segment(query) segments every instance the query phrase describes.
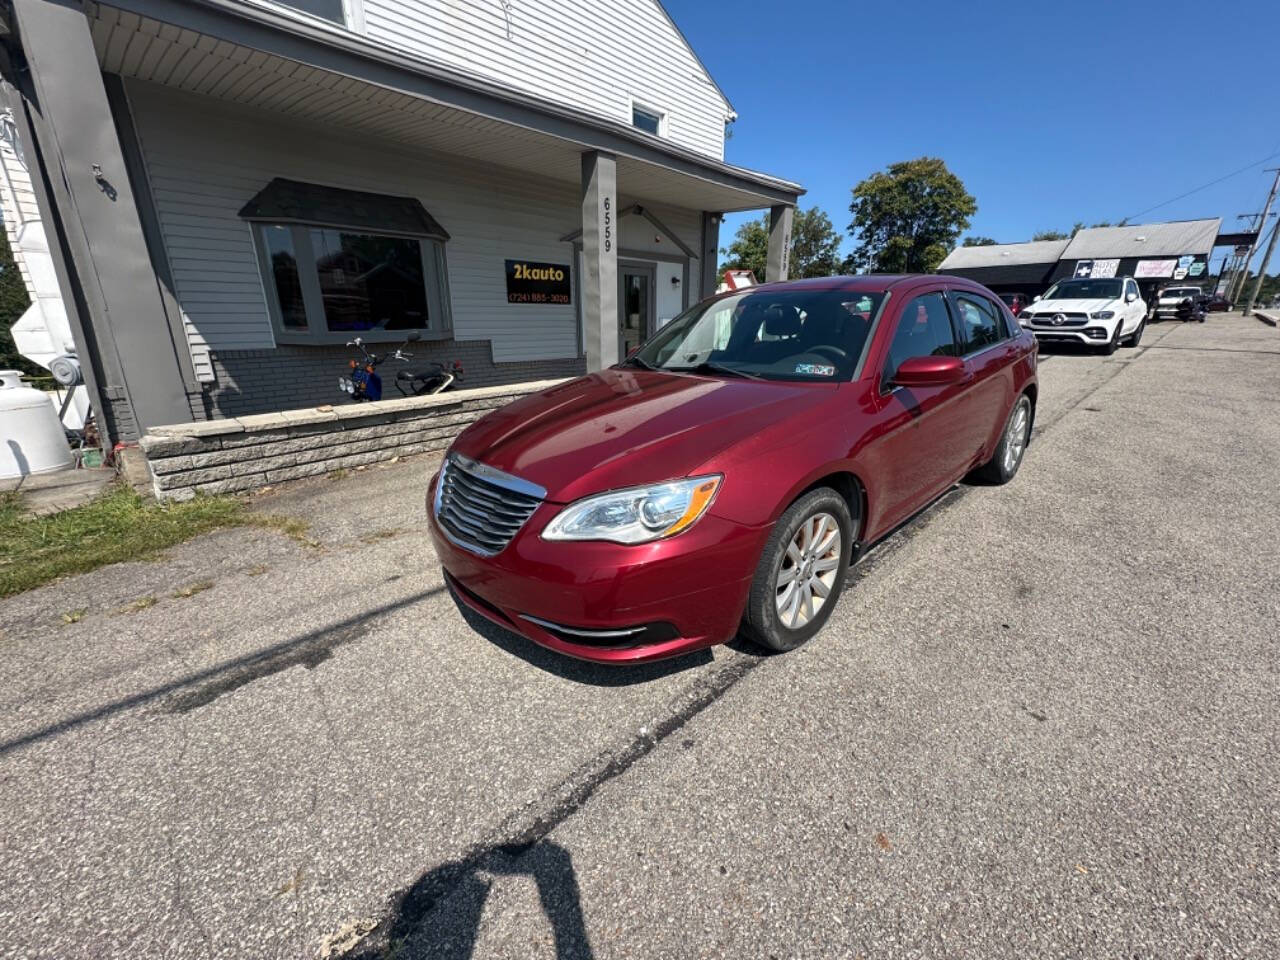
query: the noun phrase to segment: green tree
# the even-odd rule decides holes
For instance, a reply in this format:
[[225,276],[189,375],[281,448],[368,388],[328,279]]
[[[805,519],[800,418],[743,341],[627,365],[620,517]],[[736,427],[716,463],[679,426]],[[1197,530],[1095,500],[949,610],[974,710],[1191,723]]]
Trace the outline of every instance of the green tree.
[[[827,214],[816,206],[805,210],[796,209],[793,218],[788,275],[792,279],[827,276],[837,273],[839,267],[838,250],[840,238]],[[721,267],[720,278],[729,269],[753,271],[759,281],[766,281],[769,226],[767,214],[760,219],[746,222],[739,227],[730,246],[720,252],[727,257]]]
[[929,272],[935,269],[953,247],[977,209],[976,200],[940,158],[922,157],[913,160],[895,163],[860,182],[852,190],[850,233],[861,241],[846,263],[856,269],[890,273]]
[[0,230],[0,369],[17,369],[28,375],[39,375],[47,372],[20,355],[13,341],[10,328],[25,312],[30,303],[26,288],[12,255],[7,235]]
[[1040,231],[1033,235],[1032,242],[1041,241],[1053,241],[1070,239],[1071,235],[1063,232],[1050,230],[1046,231]]
[[967,247],[997,245],[997,241],[992,238],[984,236],[967,236],[963,238],[962,246]]

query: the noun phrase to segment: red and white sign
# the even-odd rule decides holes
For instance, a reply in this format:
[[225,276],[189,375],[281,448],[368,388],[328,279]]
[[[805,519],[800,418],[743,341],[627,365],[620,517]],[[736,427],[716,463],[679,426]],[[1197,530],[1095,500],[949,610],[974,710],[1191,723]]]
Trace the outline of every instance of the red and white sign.
[[1135,278],[1168,278],[1172,276],[1178,264],[1178,259],[1148,260],[1138,261],[1134,274]]

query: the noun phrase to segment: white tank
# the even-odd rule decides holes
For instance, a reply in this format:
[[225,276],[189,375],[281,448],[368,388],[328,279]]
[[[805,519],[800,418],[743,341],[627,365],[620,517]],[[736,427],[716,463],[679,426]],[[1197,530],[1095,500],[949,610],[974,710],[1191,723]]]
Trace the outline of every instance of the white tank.
[[67,469],[74,465],[74,459],[59,419],[48,394],[23,384],[19,371],[0,371],[0,480]]

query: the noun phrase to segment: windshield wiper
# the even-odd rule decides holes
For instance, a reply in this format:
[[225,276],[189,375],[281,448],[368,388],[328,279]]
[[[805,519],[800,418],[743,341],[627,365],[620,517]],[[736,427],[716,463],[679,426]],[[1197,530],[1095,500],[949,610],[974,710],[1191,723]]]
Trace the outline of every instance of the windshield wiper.
[[692,367],[670,368],[695,373],[716,373],[756,380],[764,380],[765,378],[757,374],[709,361],[704,361]]

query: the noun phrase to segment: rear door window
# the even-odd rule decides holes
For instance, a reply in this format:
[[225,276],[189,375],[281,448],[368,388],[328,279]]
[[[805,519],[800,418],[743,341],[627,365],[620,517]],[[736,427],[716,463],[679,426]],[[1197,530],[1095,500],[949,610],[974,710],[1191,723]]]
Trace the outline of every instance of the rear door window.
[[961,336],[964,342],[964,352],[968,354],[1002,342],[1007,336],[1001,310],[990,300],[980,295],[961,291],[952,291],[951,296],[957,312]]

